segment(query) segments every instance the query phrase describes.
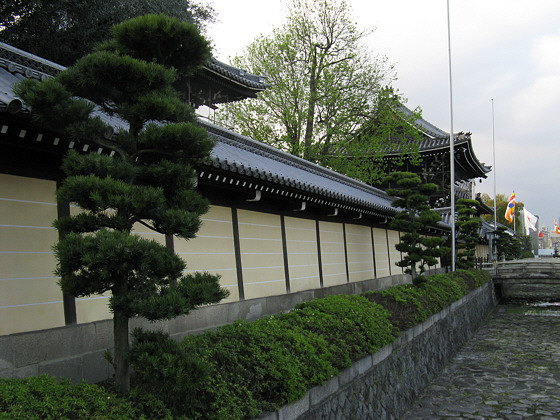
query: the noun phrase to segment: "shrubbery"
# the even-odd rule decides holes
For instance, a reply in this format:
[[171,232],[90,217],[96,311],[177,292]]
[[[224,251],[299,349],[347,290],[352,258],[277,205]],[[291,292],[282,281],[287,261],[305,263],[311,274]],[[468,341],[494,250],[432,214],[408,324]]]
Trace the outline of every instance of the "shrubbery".
[[480,286],[489,280],[490,276],[486,272],[470,270],[459,270],[449,274],[441,274],[428,276],[426,281],[416,286],[410,285],[402,285],[383,290],[367,292],[363,295],[373,302],[380,304],[391,313],[391,321],[398,329],[402,331],[424,321],[464,295]]
[[131,402],[112,393],[97,385],[85,384],[71,385],[67,379],[58,381],[54,378],[45,375],[38,377],[30,377],[23,379],[0,379],[0,419],[87,419],[92,418],[115,419],[132,419],[146,418],[141,412],[132,406]]
[[301,398],[309,388],[324,382],[365,355],[373,353],[395,339],[399,332],[425,320],[461,297],[490,279],[485,272],[460,270],[448,275],[432,275],[420,286],[404,285],[380,291],[367,292],[363,296],[337,295],[302,303],[289,313],[265,317],[253,322],[239,322],[177,342],[160,332],[135,331],[130,360],[136,372],[136,385],[127,402],[98,386],[85,384],[72,386],[65,380],[58,384],[54,379],[45,377],[20,380],[1,380],[0,385],[0,418],[123,418],[202,418],[239,419],[256,417],[263,411],[270,411]]

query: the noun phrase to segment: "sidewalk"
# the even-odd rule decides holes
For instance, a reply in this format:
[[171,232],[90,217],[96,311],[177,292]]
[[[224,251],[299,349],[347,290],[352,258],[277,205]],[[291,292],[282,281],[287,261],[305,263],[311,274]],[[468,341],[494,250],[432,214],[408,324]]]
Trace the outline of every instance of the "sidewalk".
[[446,368],[426,389],[403,419],[409,420],[426,419],[502,419],[506,420],[525,419],[555,420],[560,419],[560,316],[525,315],[521,306],[499,305],[490,315],[486,322]]

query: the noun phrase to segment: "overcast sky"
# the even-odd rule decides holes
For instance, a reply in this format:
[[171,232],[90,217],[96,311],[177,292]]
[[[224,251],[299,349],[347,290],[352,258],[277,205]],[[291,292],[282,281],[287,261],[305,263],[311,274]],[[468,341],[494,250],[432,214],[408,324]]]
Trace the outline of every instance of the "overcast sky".
[[[540,216],[540,225],[553,226],[553,220],[560,217],[560,46],[560,0],[450,0],[451,46],[454,131],[471,132],[475,153],[481,162],[493,167],[492,134],[492,98],[494,102],[495,169],[480,185],[477,181],[476,191],[493,195],[495,174],[497,193],[510,194],[514,189],[517,197],[531,213]],[[445,131],[450,130],[447,0],[347,0],[360,29],[377,28],[366,40],[372,53],[386,56],[396,67],[398,79],[393,84],[408,100],[407,106],[412,109],[419,106],[425,119]],[[230,57],[241,54],[245,46],[260,34],[269,35],[273,27],[281,25],[287,13],[283,0],[208,0],[218,13],[218,21],[209,27],[207,34],[215,45],[214,56],[227,63]]]

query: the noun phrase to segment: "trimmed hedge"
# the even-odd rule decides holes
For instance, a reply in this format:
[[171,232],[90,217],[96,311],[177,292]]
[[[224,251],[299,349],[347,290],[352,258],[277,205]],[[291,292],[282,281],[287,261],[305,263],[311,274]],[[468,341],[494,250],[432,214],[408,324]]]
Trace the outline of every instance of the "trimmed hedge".
[[99,386],[84,383],[75,385],[64,379],[58,381],[54,378],[45,375],[38,377],[30,377],[22,379],[0,379],[0,419],[88,419],[92,418],[115,419],[146,419],[142,412],[132,406],[131,402],[112,393]]
[[427,276],[427,281],[421,283],[417,286],[411,285],[402,285],[379,291],[366,292],[364,296],[372,302],[378,303],[389,311],[392,324],[402,331],[412,327],[426,320],[431,316],[440,311],[469,292],[481,286],[490,280],[490,274],[486,272],[473,270],[458,270],[452,273]]
[[135,330],[130,359],[136,374],[135,387],[127,401],[95,385],[82,384],[73,387],[66,381],[59,382],[47,377],[0,381],[0,418],[141,418],[145,418],[239,419],[254,418],[264,411],[273,411],[284,405],[298,400],[312,387],[323,383],[365,355],[373,353],[392,341],[400,332],[423,321],[489,280],[489,273],[461,270],[448,275],[432,275],[420,286],[404,285],[380,291],[368,292],[361,296],[345,295],[332,296],[303,303],[288,313],[266,317],[253,322],[240,321],[178,342],[161,332]]
[[[175,415],[185,415],[189,418],[210,418],[231,419],[254,418],[264,411],[271,411],[302,398],[308,389],[324,382],[338,373],[340,369],[350,366],[351,361],[372,353],[393,340],[396,332],[389,320],[389,314],[385,309],[361,296],[338,295],[299,304],[291,313],[266,317],[252,322],[240,321],[197,336],[189,336],[182,342],[175,342],[161,333],[136,331],[134,348],[131,361],[139,377],[143,391],[152,393],[174,409]],[[190,369],[185,366],[188,357],[202,363],[203,368],[187,380],[183,373]],[[154,351],[154,342],[166,352]],[[196,394],[196,402],[189,397]]]

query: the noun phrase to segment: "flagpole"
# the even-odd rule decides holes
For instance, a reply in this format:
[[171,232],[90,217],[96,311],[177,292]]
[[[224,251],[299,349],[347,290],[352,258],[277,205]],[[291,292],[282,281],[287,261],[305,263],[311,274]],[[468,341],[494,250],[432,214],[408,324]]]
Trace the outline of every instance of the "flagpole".
[[456,258],[455,243],[455,193],[454,182],[455,178],[454,157],[454,143],[453,120],[453,107],[452,84],[451,46],[450,23],[450,15],[449,0],[447,0],[447,12],[448,34],[448,47],[449,69],[449,80],[450,126],[450,184],[451,212],[450,216],[451,226],[451,270],[455,272],[455,262]]
[[[494,98],[492,98],[492,167],[494,182],[494,230],[496,230],[498,225],[498,221],[497,210],[498,205],[496,201],[496,141],[494,133]],[[495,236],[493,232],[490,238],[491,247],[490,245],[490,261],[494,261],[494,248],[496,245]]]
[[[498,229],[497,228],[497,204],[496,199],[497,201],[496,190],[496,163],[495,140],[495,135],[494,112],[494,101],[493,97],[491,101],[492,107],[492,142],[493,164],[493,173],[494,205],[494,230]],[[492,249],[492,260],[494,260],[494,249]],[[492,234],[492,238],[494,239],[494,234]]]

